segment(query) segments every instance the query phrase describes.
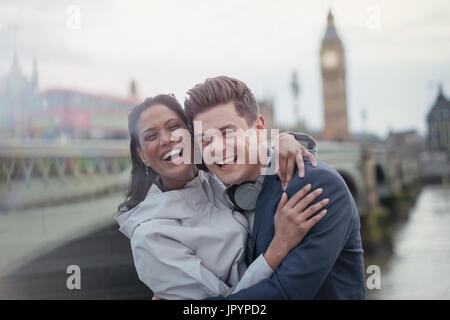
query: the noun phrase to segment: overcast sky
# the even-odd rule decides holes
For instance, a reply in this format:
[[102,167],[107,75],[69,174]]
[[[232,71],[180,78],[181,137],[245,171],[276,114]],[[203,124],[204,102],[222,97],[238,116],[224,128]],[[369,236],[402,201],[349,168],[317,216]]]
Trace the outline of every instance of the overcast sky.
[[[129,79],[135,78],[141,98],[161,93],[174,93],[182,103],[188,89],[208,76],[229,75],[245,81],[259,98],[272,97],[276,104],[276,119],[283,124],[290,124],[293,118],[293,103],[289,88],[292,70],[300,74],[301,95],[299,101],[302,116],[311,128],[320,129],[323,124],[323,112],[319,58],[320,42],[324,34],[328,9],[332,8],[338,33],[343,41],[346,52],[348,104],[350,127],[353,132],[364,129],[384,136],[390,130],[401,130],[415,128],[423,133],[426,127],[425,116],[437,93],[437,82],[443,82],[445,92],[450,96],[450,0],[408,1],[398,0],[382,1],[378,0],[304,1],[295,0],[215,1],[164,1],[110,0],[98,1],[2,0],[0,4],[0,77],[7,72],[11,63],[14,45],[14,30],[17,26],[17,47],[20,64],[25,73],[30,74],[33,55],[37,58],[41,90],[54,87],[74,88],[96,93],[103,93],[127,96]],[[363,109],[367,111],[367,122],[362,124],[361,113]],[[78,7],[80,11],[80,23],[78,28],[76,13]]]

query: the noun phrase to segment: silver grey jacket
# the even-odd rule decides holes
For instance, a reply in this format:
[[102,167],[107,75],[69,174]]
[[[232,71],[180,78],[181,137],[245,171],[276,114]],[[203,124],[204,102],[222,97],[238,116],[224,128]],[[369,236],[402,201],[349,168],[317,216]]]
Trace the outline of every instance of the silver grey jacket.
[[249,227],[246,219],[242,214],[227,207],[221,198],[225,186],[213,175],[200,170],[198,176],[191,181],[183,189],[163,192],[154,184],[150,188],[144,201],[129,211],[117,214],[115,218],[120,226],[120,231],[130,238],[134,261],[139,278],[159,297],[165,299],[200,299],[220,295],[225,296],[251,286],[272,275],[273,271],[261,254],[247,269],[244,259]]

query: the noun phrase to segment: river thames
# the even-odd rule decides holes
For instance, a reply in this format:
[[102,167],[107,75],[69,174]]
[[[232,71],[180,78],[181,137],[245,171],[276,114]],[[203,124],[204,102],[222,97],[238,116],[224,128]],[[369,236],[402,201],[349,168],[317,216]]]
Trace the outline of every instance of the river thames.
[[367,299],[450,299],[450,200],[450,187],[438,186],[425,186],[417,198],[416,204],[411,210],[408,221],[403,222],[395,229],[393,243],[393,255],[385,259],[367,259],[370,263],[379,265],[381,270],[381,289],[367,290]]

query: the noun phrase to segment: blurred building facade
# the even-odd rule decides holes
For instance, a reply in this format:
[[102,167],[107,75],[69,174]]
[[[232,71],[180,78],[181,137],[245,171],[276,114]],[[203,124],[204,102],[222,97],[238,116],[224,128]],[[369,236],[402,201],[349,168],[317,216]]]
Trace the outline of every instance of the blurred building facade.
[[67,137],[73,139],[128,139],[127,114],[127,110],[132,106],[138,103],[137,99],[132,97],[128,98],[120,98],[112,96],[95,94],[80,91],[65,89],[50,89],[38,93],[31,106],[29,112],[28,131],[30,137],[49,138]]
[[127,124],[127,110],[138,103],[136,84],[134,80],[130,83],[130,96],[125,98],[108,95],[94,94],[77,90],[57,88],[42,91],[38,91],[38,80],[37,61],[33,60],[32,73],[29,78],[22,72],[16,52],[9,71],[5,76],[0,78],[0,136],[8,138],[45,138],[52,139],[56,138],[79,139],[127,139],[129,135]]
[[330,9],[327,19],[327,28],[321,44],[320,57],[322,81],[322,85],[324,112],[324,119],[325,127],[322,135],[322,139],[327,140],[346,141],[351,140],[348,127],[347,105],[346,92],[346,79],[345,56],[344,47],[336,31],[334,23],[334,18]]
[[428,132],[428,148],[430,151],[437,152],[446,153],[449,160],[450,160],[450,101],[444,96],[442,85],[439,85],[438,95],[427,116]]
[[418,144],[421,144],[423,141],[423,139],[416,130],[405,130],[407,131],[396,132],[390,131],[388,136],[386,140],[386,142],[396,147],[407,146]]
[[37,64],[35,59],[33,62],[32,73],[31,77],[27,77],[23,72],[19,64],[17,53],[14,52],[13,60],[10,68],[7,74],[2,77],[0,75],[0,136],[27,137],[27,115],[28,109],[32,102],[36,94],[38,86]]

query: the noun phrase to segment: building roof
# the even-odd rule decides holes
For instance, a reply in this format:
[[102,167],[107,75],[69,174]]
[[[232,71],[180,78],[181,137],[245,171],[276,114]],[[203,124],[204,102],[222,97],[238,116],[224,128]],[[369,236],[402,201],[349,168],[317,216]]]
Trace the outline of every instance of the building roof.
[[327,28],[323,39],[322,42],[339,42],[340,40],[337,34],[334,23],[334,18],[332,14],[331,9],[328,14],[327,21]]
[[137,97],[132,96],[124,98],[107,94],[96,94],[79,90],[62,88],[51,88],[53,89],[48,89],[40,92],[39,95],[43,95],[43,96],[47,95],[62,94],[62,95],[69,94],[89,96],[90,97],[100,99],[104,99],[116,102],[135,105],[141,102]]
[[439,88],[439,92],[435,102],[427,116],[427,120],[429,121],[438,120],[450,120],[450,102],[445,96],[443,92],[443,88],[441,83],[438,88]]
[[22,72],[16,51],[14,51],[12,63],[9,72],[2,77],[0,77],[0,100],[8,97],[8,99],[20,100],[20,96],[26,96],[28,97],[35,93],[36,86],[33,78],[29,78]]

